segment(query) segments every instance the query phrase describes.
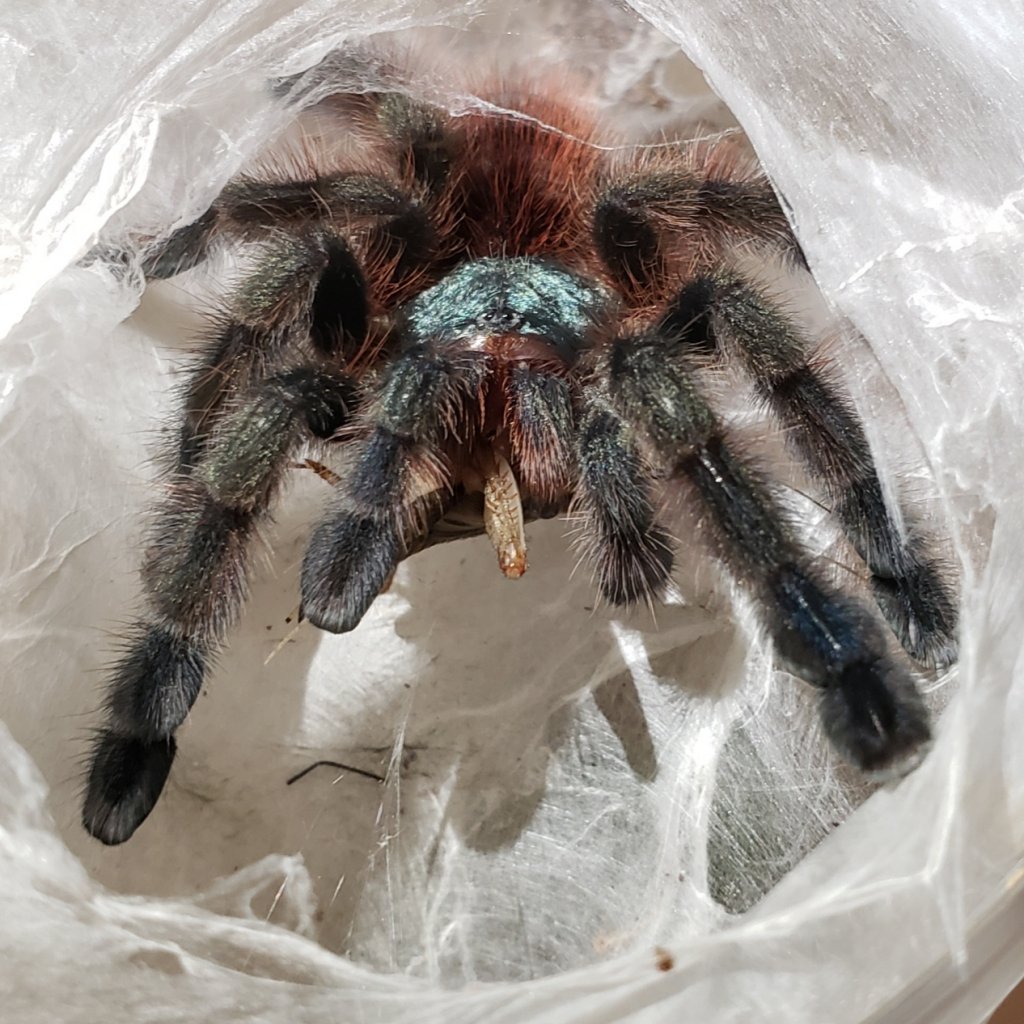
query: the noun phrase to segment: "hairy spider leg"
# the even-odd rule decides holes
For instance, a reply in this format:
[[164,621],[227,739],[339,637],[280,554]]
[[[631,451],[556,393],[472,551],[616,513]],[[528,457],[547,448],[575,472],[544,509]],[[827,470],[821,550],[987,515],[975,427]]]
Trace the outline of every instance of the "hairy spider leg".
[[669,536],[657,520],[650,492],[650,467],[646,465],[631,438],[627,427],[595,390],[587,395],[587,410],[580,427],[577,444],[580,475],[571,510],[581,521],[581,545],[594,568],[596,581],[603,597],[613,605],[626,605],[660,596],[671,578],[673,553]]
[[314,230],[291,237],[284,236],[261,248],[252,271],[242,283],[229,309],[215,321],[213,332],[184,388],[184,414],[172,470],[188,474],[203,457],[208,439],[233,398],[264,381],[274,373],[294,365],[301,350],[308,345],[310,358],[343,362],[358,352],[367,335],[368,311],[365,282],[354,257],[344,240],[324,230]]
[[355,628],[403,558],[429,533],[431,525],[443,515],[454,495],[454,471],[445,449],[449,440],[458,440],[458,428],[468,404],[478,396],[487,370],[484,358],[451,358],[419,343],[398,356],[386,369],[377,394],[362,417],[366,436],[347,445],[349,465],[336,488],[332,505],[313,533],[303,562],[301,585],[303,613],[315,626],[337,634]]
[[[304,72],[279,81],[274,91],[298,105],[305,105],[312,94],[321,94],[311,109],[335,114],[344,132],[355,131],[368,146],[382,138],[391,164],[430,191],[435,193],[446,181],[456,154],[457,145],[448,113],[434,104],[413,98],[408,92],[390,88],[368,91],[364,84],[373,81],[411,88],[413,83],[406,67],[377,50],[368,50],[356,44],[328,53],[320,63]],[[360,83],[359,91],[351,91],[353,83]]]
[[731,143],[693,144],[671,154],[675,162],[684,162],[684,168],[638,170],[615,178],[604,186],[594,207],[593,236],[597,251],[618,286],[631,298],[646,297],[664,285],[670,260],[665,242],[680,239],[697,247],[683,257],[705,262],[716,259],[730,242],[748,241],[761,244],[803,265],[804,257],[770,183],[758,169],[747,169]]
[[453,131],[447,113],[432,105],[415,100],[401,92],[382,92],[366,96],[370,117],[384,134],[389,144],[391,160],[399,170],[434,194],[438,193],[447,181],[459,147],[459,140]]
[[721,268],[715,257],[728,241],[748,239],[764,242],[803,263],[803,257],[770,184],[759,174],[735,180],[728,149],[698,146],[688,158],[691,170],[638,172],[608,185],[595,208],[594,235],[599,253],[617,281],[636,297],[660,293],[667,280],[666,242],[675,237],[711,238],[712,244],[692,255],[706,267],[672,298],[659,326],[662,333],[686,344],[695,353],[714,354],[722,347],[738,357],[770,410],[786,428],[787,440],[830,497],[843,530],[869,569],[873,594],[894,633],[910,656],[929,666],[944,667],[956,660],[957,648],[957,604],[941,565],[928,553],[929,542],[912,523],[905,539],[886,504],[866,435],[850,401],[822,358],[812,359],[809,345],[799,328],[759,291],[735,273]]
[[[305,362],[268,374],[266,369],[289,353],[292,361],[304,359],[297,335],[311,340],[309,356],[317,356],[327,330],[309,320],[319,281],[337,270],[328,248],[284,242],[242,288],[224,335],[235,343],[243,336],[247,344],[230,352],[233,359],[212,364],[225,372],[207,394],[195,385],[212,374],[209,356],[186,397],[186,421],[176,475],[170,481],[168,497],[156,515],[142,573],[148,613],[133,629],[123,657],[114,667],[106,703],[107,719],[94,744],[82,819],[88,831],[106,844],[127,840],[155,805],[175,756],[174,734],[198,696],[209,659],[235,619],[244,596],[248,549],[295,449],[309,436],[330,437],[346,420],[355,395],[352,382],[342,371]],[[236,398],[229,406],[222,400],[230,393]]]
[[659,326],[662,333],[698,351],[722,347],[743,365],[769,409],[786,428],[786,439],[814,476],[822,483],[843,529],[871,573],[871,585],[878,604],[902,646],[915,659],[931,666],[946,667],[957,658],[957,606],[940,565],[930,557],[926,538],[916,531],[912,521],[905,539],[884,500],[881,484],[864,430],[851,403],[825,360],[811,357],[811,347],[800,328],[756,288],[734,272],[721,270],[697,278],[683,289]]
[[780,655],[806,680],[821,690],[820,706],[824,728],[835,747],[863,771],[885,774],[906,769],[909,758],[919,758],[930,737],[928,715],[908,671],[890,658],[883,630],[871,613],[818,577],[809,555],[801,549],[756,463],[737,454],[733,442],[699,391],[677,347],[656,330],[615,340],[608,357],[609,398],[620,416],[649,446],[660,467],[685,488],[697,511],[696,525],[738,582],[752,590],[764,612],[765,623]]
[[341,172],[300,180],[276,182],[242,178],[228,184],[208,211],[191,224],[184,226],[153,247],[143,256],[143,271],[147,278],[166,279],[202,263],[207,258],[212,242],[220,236],[237,241],[257,241],[289,231],[303,233],[331,222],[376,221],[395,241],[395,249],[408,267],[419,266],[435,244],[435,233],[428,215],[417,199],[400,186],[375,175],[356,172]]

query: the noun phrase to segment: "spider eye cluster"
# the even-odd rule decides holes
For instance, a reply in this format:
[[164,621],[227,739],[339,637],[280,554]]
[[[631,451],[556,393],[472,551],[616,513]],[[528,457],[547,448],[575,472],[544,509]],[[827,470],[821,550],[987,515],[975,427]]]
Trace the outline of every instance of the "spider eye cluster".
[[471,347],[482,348],[490,336],[512,334],[542,339],[550,346],[552,354],[568,367],[574,364],[582,351],[589,346],[591,330],[611,308],[611,296],[601,285],[552,261],[526,257],[498,258],[486,257],[466,262],[412,300],[403,310],[408,344],[472,341]]

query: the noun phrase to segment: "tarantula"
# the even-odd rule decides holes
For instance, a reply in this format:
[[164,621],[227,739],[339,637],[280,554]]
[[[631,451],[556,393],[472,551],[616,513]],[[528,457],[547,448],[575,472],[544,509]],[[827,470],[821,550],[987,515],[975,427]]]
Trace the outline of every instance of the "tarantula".
[[[940,668],[956,657],[956,611],[951,584],[913,523],[903,532],[886,503],[862,425],[828,361],[815,355],[803,329],[730,258],[738,246],[786,257],[800,274],[804,260],[772,187],[729,140],[613,148],[598,121],[548,88],[521,83],[485,92],[491,103],[457,113],[395,89],[327,96],[319,110],[359,144],[353,157],[307,145],[302,172],[241,177],[228,185],[205,215],[150,249],[144,266],[150,277],[167,277],[201,262],[219,239],[256,249],[251,270],[232,294],[187,384],[168,492],[157,514],[142,571],[147,607],[115,669],[89,772],[82,820],[90,833],[108,845],[126,841],[154,807],[175,757],[175,734],[196,699],[211,658],[235,619],[245,592],[247,551],[299,453],[313,443],[331,465],[332,500],[310,539],[301,574],[301,612],[316,627],[339,634],[355,628],[405,556],[464,532],[487,532],[507,576],[525,570],[524,522],[568,513],[576,520],[602,596],[614,606],[652,600],[669,585],[674,560],[665,497],[694,509],[694,531],[753,599],[781,660],[818,690],[824,730],[840,754],[866,773],[891,774],[916,764],[930,739],[929,718],[905,660],[893,653],[877,609],[912,659]],[[743,370],[825,498],[865,567],[876,605],[838,589],[800,542],[763,467],[747,453],[705,392],[726,362]]]

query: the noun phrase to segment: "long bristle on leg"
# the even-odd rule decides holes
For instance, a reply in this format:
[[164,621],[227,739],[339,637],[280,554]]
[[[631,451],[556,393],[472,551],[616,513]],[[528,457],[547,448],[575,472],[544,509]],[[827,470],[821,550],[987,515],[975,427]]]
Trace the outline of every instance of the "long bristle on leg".
[[863,771],[882,774],[901,771],[917,762],[930,739],[929,717],[909,672],[889,655],[884,632],[869,610],[851,597],[838,592],[821,577],[788,526],[783,512],[754,462],[738,455],[725,430],[701,394],[690,371],[677,359],[666,358],[666,346],[656,332],[615,341],[609,359],[610,396],[619,414],[643,436],[667,473],[687,492],[698,529],[734,577],[759,600],[765,624],[779,652],[798,674],[821,690],[822,723],[834,746]]

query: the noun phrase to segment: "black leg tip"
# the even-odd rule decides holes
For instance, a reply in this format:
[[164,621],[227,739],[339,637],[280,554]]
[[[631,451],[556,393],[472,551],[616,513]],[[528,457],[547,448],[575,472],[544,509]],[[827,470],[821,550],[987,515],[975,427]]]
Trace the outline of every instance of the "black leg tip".
[[166,238],[150,247],[143,257],[142,267],[145,277],[150,280],[168,279],[193,268],[205,260],[211,235],[216,225],[216,213],[211,208],[196,221],[179,229]]
[[149,814],[159,798],[174,759],[176,748],[173,738],[151,743],[123,737],[105,730],[99,736],[93,751],[82,815],[83,826],[91,835],[106,845],[117,845],[129,839]]
[[605,600],[614,606],[627,606],[662,595],[670,580],[674,561],[674,556],[667,537],[660,529],[654,526],[643,542],[634,546],[620,546],[618,550],[612,550],[612,546],[607,546],[601,551],[602,563],[599,569],[599,587]]
[[910,656],[921,665],[942,670],[955,663],[959,654],[957,608],[950,590],[937,570],[928,564],[916,564],[903,576],[897,578],[874,575],[871,580],[872,591],[878,605],[900,643]]
[[904,776],[919,764],[930,746],[931,734],[928,712],[911,680],[894,666],[888,666],[881,660],[854,662],[841,670],[832,684],[823,690],[821,698],[821,715],[826,732],[833,744],[842,755],[867,775],[881,779]]
[[392,523],[343,513],[324,523],[314,532],[304,559],[301,581],[302,613],[314,626],[332,633],[345,633],[355,628],[389,580],[401,556],[396,528]]

